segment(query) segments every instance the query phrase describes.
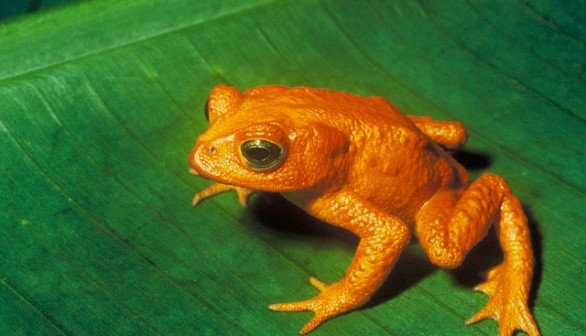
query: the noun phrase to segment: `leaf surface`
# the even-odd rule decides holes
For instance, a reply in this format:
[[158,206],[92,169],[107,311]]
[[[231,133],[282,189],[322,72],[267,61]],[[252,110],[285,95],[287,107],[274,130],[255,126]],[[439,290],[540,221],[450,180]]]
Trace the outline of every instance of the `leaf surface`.
[[[310,313],[289,314],[269,312],[267,304],[315,296],[306,279],[312,275],[330,283],[341,278],[352,257],[357,239],[310,219],[278,199],[255,197],[251,210],[241,210],[233,194],[222,195],[191,209],[190,197],[211,183],[189,175],[186,157],[198,134],[208,127],[201,109],[212,86],[223,83],[244,89],[263,84],[306,85],[386,97],[407,113],[465,122],[471,135],[463,161],[473,168],[474,177],[488,170],[505,177],[522,200],[530,217],[538,266],[535,277],[534,312],[543,334],[586,334],[583,303],[585,244],[584,240],[586,169],[585,7],[580,1],[459,2],[421,1],[404,2],[272,1],[85,1],[0,24],[0,253],[0,334],[5,335],[241,335],[295,334],[310,317]],[[416,244],[408,247],[392,275],[369,306],[326,323],[314,335],[407,335],[438,334],[495,335],[498,329],[493,321],[464,327],[462,322],[484,306],[486,296],[470,293],[478,272],[499,260],[495,240],[477,247],[461,271],[447,272],[433,268]]]

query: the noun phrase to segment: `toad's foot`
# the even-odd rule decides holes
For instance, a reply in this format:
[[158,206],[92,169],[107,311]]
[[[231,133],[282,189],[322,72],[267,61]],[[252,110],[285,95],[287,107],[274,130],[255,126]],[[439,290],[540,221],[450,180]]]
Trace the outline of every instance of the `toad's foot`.
[[335,283],[329,286],[312,276],[309,281],[314,287],[318,289],[321,293],[312,299],[294,302],[273,304],[269,306],[270,309],[276,311],[294,312],[301,311],[313,311],[315,315],[300,331],[300,334],[306,334],[310,332],[327,320],[356,308],[363,304],[363,300],[356,300],[348,290],[343,280]]
[[238,187],[230,185],[222,184],[218,183],[211,186],[198,193],[193,197],[192,202],[192,206],[195,206],[205,199],[224,192],[230,191],[234,191],[237,193],[239,202],[243,207],[247,207],[248,196],[254,192],[254,190],[246,188]]
[[486,281],[475,287],[474,291],[481,291],[485,293],[489,296],[489,301],[483,309],[465,322],[467,325],[475,323],[484,319],[491,318],[499,322],[499,336],[509,336],[513,334],[515,330],[521,330],[532,336],[539,336],[540,333],[534,320],[527,306],[525,294],[518,289],[515,279],[511,279],[509,276],[514,270],[508,271],[503,264],[493,268],[487,272]]
[[[205,199],[227,191],[234,191],[237,193],[239,202],[242,206],[246,208],[247,206],[248,197],[254,192],[254,190],[246,188],[229,185],[225,184],[217,183],[205,189],[194,196],[192,200],[192,206],[196,206],[200,202]],[[190,167],[189,173],[193,175],[199,176],[199,173],[194,169]]]

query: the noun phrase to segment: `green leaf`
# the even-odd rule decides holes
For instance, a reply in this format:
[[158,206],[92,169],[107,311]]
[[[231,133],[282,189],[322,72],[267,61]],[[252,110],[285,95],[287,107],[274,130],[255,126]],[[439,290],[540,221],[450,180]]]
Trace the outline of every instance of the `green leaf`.
[[[386,97],[408,113],[464,122],[471,133],[465,159],[470,166],[480,157],[483,169],[474,169],[474,176],[489,170],[506,177],[530,214],[537,262],[533,309],[543,334],[586,334],[583,299],[585,255],[586,125],[586,27],[585,6],[579,1],[484,2],[404,1],[220,1],[86,1],[0,24],[0,301],[0,335],[263,335],[294,334],[312,316],[308,313],[291,314],[268,311],[270,303],[306,298],[316,294],[306,281],[311,275],[329,283],[341,278],[353,255],[356,239],[318,223],[277,199],[256,197],[250,210],[241,210],[233,194],[222,195],[191,209],[191,196],[211,183],[188,174],[187,157],[197,135],[208,126],[201,109],[212,86],[223,82],[244,89],[263,84],[306,85]],[[489,321],[465,328],[462,322],[482,307],[487,297],[469,291],[477,272],[497,261],[496,241],[489,242],[476,249],[462,271],[450,272],[433,269],[416,244],[410,246],[372,305],[323,324],[314,335],[396,334],[401,335],[441,334],[496,335],[496,322]]]

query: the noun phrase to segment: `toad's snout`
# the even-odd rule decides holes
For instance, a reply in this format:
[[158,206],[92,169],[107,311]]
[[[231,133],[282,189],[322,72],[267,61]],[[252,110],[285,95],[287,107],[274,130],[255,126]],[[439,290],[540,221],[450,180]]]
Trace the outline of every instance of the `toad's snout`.
[[209,144],[201,142],[198,142],[194,148],[191,151],[188,159],[190,164],[199,174],[204,176],[209,175],[209,171],[213,168],[214,157],[217,152],[217,148],[213,144]]

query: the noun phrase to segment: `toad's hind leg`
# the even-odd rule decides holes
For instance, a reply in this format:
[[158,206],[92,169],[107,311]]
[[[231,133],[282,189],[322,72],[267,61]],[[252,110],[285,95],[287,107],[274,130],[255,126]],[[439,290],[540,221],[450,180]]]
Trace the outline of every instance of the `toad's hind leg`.
[[509,187],[503,179],[495,175],[485,174],[473,183],[462,193],[447,191],[440,191],[422,207],[416,218],[415,231],[423,247],[433,263],[446,268],[454,268],[459,266],[470,249],[483,238],[493,223],[504,255],[503,262],[487,272],[487,280],[475,289],[489,294],[489,301],[483,309],[465,323],[470,324],[486,318],[493,318],[499,322],[499,336],[511,336],[515,330],[522,330],[533,336],[539,335],[539,331],[527,305],[533,266],[533,258],[527,220],[519,201],[511,192]]

